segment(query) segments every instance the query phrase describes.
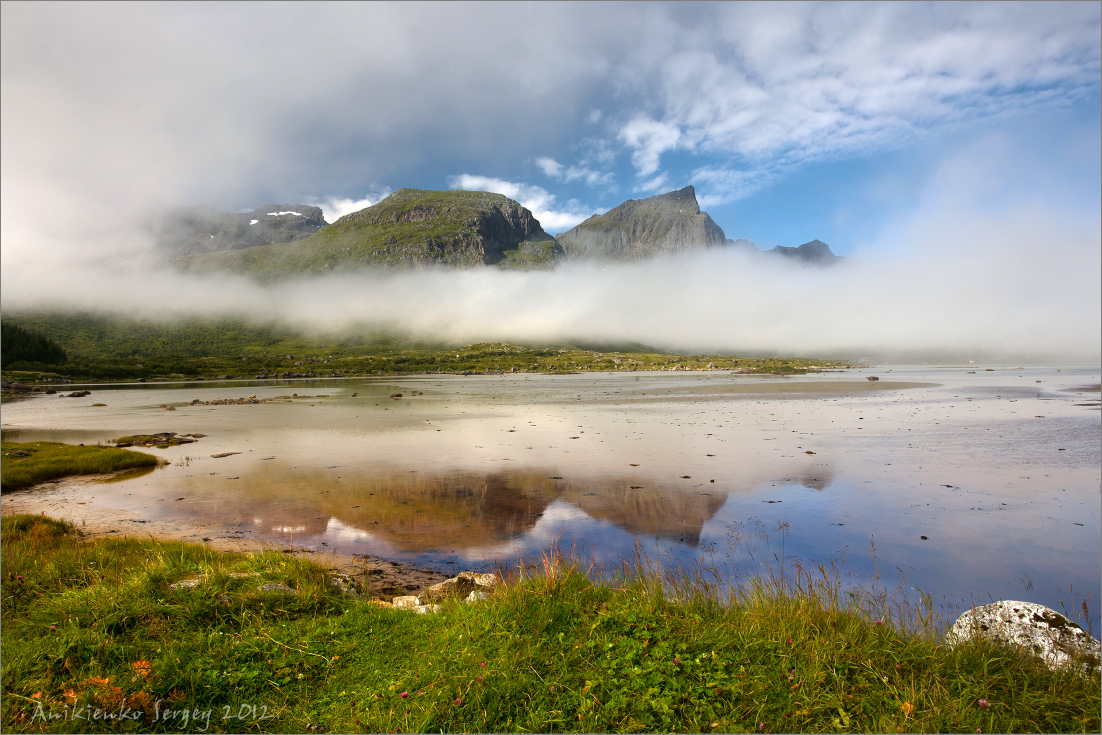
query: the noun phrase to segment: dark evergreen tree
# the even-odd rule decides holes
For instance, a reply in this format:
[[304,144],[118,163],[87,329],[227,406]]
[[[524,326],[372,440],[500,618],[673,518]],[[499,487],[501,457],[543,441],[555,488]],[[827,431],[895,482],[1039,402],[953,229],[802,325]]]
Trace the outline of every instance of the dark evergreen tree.
[[48,365],[59,365],[67,362],[67,355],[61,345],[36,332],[10,324],[0,324],[0,359],[5,366],[18,362],[38,363]]

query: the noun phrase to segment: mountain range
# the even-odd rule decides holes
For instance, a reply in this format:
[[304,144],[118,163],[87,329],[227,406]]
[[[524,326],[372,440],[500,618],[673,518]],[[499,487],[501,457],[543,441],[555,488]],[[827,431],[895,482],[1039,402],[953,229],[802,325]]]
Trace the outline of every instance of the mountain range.
[[459,190],[437,191],[400,189],[376,204],[327,224],[319,208],[301,204],[266,205],[248,213],[226,213],[207,208],[179,208],[163,213],[148,225],[158,250],[186,271],[234,271],[269,280],[364,266],[403,268],[436,265],[459,267],[487,265],[513,269],[549,269],[568,261],[636,262],[657,256],[715,248],[734,248],[818,266],[830,265],[842,259],[820,241],[762,251],[745,239],[730,240],[706,212],[701,211],[692,186],[640,200],[630,200],[605,213],[595,215],[555,238],[545,232],[530,210],[500,194]]
[[226,213],[207,207],[179,207],[167,210],[145,223],[156,245],[161,251],[176,257],[202,253],[219,252],[300,240],[327,226],[321,208],[307,205],[268,204],[246,213]]

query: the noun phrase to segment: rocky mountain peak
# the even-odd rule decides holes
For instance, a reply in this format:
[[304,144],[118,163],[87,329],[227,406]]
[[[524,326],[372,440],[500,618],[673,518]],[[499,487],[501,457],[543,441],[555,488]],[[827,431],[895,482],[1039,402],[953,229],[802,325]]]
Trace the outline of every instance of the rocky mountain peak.
[[673,191],[667,193],[654,196],[642,201],[646,201],[658,205],[667,205],[672,208],[675,207],[682,213],[691,215],[700,213],[699,205],[695,193],[695,189],[691,184],[679,190]]
[[641,260],[657,255],[723,245],[727,242],[726,236],[707,213],[701,212],[692,185],[682,189],[640,200],[630,200],[602,215],[595,215],[574,228],[558,237],[568,257],[607,260]]

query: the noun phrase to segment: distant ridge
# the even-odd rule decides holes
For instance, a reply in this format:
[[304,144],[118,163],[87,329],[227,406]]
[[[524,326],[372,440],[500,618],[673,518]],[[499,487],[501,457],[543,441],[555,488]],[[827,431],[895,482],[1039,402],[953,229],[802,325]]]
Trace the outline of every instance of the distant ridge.
[[820,265],[827,265],[832,264],[843,258],[835,255],[827,244],[816,239],[796,247],[776,246],[769,252],[811,264]]
[[602,215],[595,215],[557,238],[568,260],[637,261],[663,254],[692,251],[715,247],[732,247],[755,253],[772,253],[808,264],[823,265],[834,263],[839,259],[826,244],[816,239],[797,247],[778,246],[769,251],[761,251],[747,239],[730,240],[708,214],[700,210],[693,185],[641,200],[630,200]]
[[200,253],[218,252],[299,240],[312,235],[327,224],[320,208],[303,204],[268,204],[246,213],[226,213],[207,207],[179,207],[168,209],[158,214],[146,224],[153,238],[156,247],[171,258]]
[[[320,209],[306,205],[267,205],[245,214],[220,213],[212,209],[184,208],[170,211],[155,222],[154,233],[159,248],[185,270],[208,272],[228,271],[274,280],[362,267],[404,268],[433,266],[468,267],[487,265],[513,269],[550,269],[563,261],[638,262],[657,256],[728,247],[757,255],[764,253],[746,239],[730,240],[706,212],[701,211],[693,186],[688,187],[639,200],[628,200],[606,213],[593,216],[556,238],[546,233],[531,211],[503,195],[484,191],[400,189],[378,203],[326,224]],[[764,252],[809,266],[824,266],[840,260],[825,243],[815,240],[796,247],[779,246]]]

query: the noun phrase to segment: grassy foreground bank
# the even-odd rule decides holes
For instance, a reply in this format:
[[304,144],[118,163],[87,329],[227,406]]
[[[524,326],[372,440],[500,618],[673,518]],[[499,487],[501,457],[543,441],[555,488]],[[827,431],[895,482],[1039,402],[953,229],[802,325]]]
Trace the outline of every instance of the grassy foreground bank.
[[56,442],[33,442],[27,443],[3,442],[0,447],[0,493],[26,488],[39,483],[74,475],[104,474],[127,469],[156,466],[160,461],[151,455],[129,450],[95,445],[77,446]]
[[[482,603],[447,602],[436,615],[420,615],[343,597],[319,566],[278,553],[227,555],[194,545],[133,539],[87,541],[65,523],[42,516],[3,517],[2,725],[5,731],[155,731],[302,732],[401,731],[489,732],[714,731],[788,732],[811,731],[1099,732],[1099,680],[1053,671],[1018,652],[981,643],[950,649],[938,644],[932,630],[904,631],[859,614],[860,602],[808,583],[785,595],[765,584],[747,586],[735,599],[723,601],[702,589],[665,593],[658,577],[637,574],[595,584],[573,560],[549,559]],[[285,585],[296,592],[259,591],[264,582]],[[203,578],[194,588],[171,589],[171,582]]]

